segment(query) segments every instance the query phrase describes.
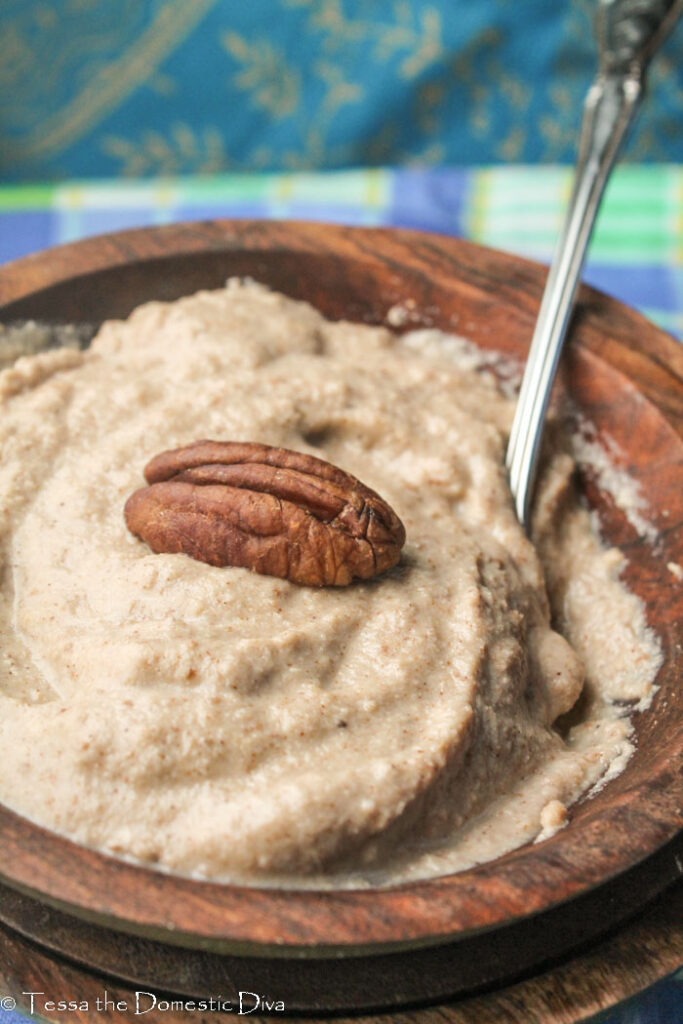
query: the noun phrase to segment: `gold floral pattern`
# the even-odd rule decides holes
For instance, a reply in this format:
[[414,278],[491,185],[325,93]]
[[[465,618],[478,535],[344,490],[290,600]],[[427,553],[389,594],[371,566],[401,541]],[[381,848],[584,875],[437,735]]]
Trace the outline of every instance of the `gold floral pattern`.
[[[594,0],[554,5],[535,0],[521,6],[501,0],[318,0],[251,0],[248,5],[225,0],[25,0],[4,0],[0,10],[0,89],[13,100],[0,110],[0,174],[5,180],[46,179],[68,176],[131,176],[259,169],[290,170],[370,164],[572,161],[581,103],[595,64],[591,27]],[[681,159],[678,113],[683,97],[683,71],[672,40],[651,72],[647,114],[629,149],[633,159]]]

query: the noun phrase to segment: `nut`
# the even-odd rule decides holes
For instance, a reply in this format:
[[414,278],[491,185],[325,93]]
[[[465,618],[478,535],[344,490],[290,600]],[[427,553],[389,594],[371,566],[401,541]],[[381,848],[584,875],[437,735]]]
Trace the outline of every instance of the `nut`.
[[398,516],[380,496],[342,469],[310,455],[263,444],[203,441],[157,455],[145,466],[144,475],[149,485],[133,493],[126,503],[124,514],[128,528],[158,553],[182,553],[215,566],[238,566],[310,586],[345,586],[355,578],[368,579],[396,565],[405,539],[405,530]]

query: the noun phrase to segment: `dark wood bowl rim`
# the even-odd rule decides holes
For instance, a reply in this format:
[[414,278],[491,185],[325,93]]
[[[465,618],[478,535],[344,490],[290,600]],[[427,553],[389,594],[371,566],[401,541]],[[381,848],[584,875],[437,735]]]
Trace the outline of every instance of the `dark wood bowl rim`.
[[[639,823],[631,841],[609,852],[598,841],[606,823],[602,812],[586,813],[572,828],[581,830],[569,861],[563,855],[563,832],[542,844],[523,847],[493,862],[457,874],[387,889],[335,891],[286,890],[226,885],[177,876],[115,858],[74,843],[0,806],[0,880],[67,912],[131,934],[141,934],[175,944],[265,955],[308,955],[360,954],[443,942],[543,912],[629,870],[672,839],[677,832],[683,773],[683,739],[669,752],[667,778],[641,780],[626,793],[617,811]],[[29,256],[0,268],[0,319],[6,307],[60,283],[135,262],[218,252],[291,252],[305,256],[351,252],[370,266],[389,261],[399,278],[408,254],[413,268],[425,268],[442,287],[464,268],[472,268],[467,287],[476,287],[478,268],[485,259],[513,289],[500,300],[509,303],[516,288],[526,295],[521,313],[531,327],[546,270],[537,264],[452,238],[404,230],[352,228],[296,222],[217,221],[138,229],[87,239]],[[635,362],[652,370],[643,394],[667,422],[673,439],[683,434],[680,404],[660,400],[657,377],[681,384],[671,367],[680,365],[681,351],[677,343],[632,310],[588,288],[581,293],[589,312],[577,319],[574,344],[608,364],[626,382]],[[639,325],[639,352],[611,337],[606,350],[595,341],[606,315]],[[657,782],[657,818],[644,820],[641,811]],[[529,879],[543,877],[543,887],[529,886]],[[600,308],[592,315],[591,302]]]

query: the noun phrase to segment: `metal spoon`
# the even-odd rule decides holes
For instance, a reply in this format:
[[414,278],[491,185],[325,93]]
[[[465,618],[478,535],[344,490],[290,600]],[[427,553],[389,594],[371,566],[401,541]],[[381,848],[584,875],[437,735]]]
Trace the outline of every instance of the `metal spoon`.
[[637,111],[644,92],[646,70],[650,59],[683,10],[683,0],[598,0],[596,26],[599,54],[598,73],[586,97],[572,194],[564,225],[550,269],[523,377],[506,456],[510,485],[518,518],[528,532],[530,511],[544,421],[551,389],[568,326],[589,240],[605,186],[625,134]]

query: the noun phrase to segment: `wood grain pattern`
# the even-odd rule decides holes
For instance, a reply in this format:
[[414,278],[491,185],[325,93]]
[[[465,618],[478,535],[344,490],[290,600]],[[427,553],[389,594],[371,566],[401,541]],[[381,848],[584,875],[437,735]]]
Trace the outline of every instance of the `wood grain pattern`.
[[[438,1006],[351,1017],[309,1016],[304,1018],[314,1024],[333,1021],[337,1024],[577,1024],[639,993],[679,968],[683,957],[683,885],[678,885],[613,935],[595,944],[574,959],[498,990],[470,996]],[[135,987],[83,969],[59,957],[52,956],[10,930],[0,926],[0,993],[12,994],[26,1013],[30,1008],[29,992],[44,992],[46,997],[63,998],[86,1002],[88,1007],[69,1015],[68,1020],[84,1024],[127,1024],[135,1007]],[[224,1024],[233,1017],[213,1012],[199,1014],[189,1008],[173,1010],[152,1008],[144,1015],[149,1024]],[[241,989],[277,999],[278,989],[270,989],[265,978],[240,979],[255,986]],[[220,987],[205,989],[204,997],[223,995],[230,999],[229,991]],[[109,1002],[107,1009],[98,1011],[97,1002],[106,992]],[[261,1024],[277,1019],[254,1014],[249,1019]],[[159,988],[152,988],[158,998],[175,998]],[[151,998],[140,996],[140,1008],[151,1007]],[[126,1011],[114,1008],[117,1003],[125,1003]]]
[[[611,883],[660,850],[668,851],[657,873],[634,892],[643,903],[678,874],[673,843],[682,822],[683,741],[680,654],[683,637],[683,590],[665,566],[683,561],[683,350],[639,314],[586,288],[581,293],[571,350],[563,364],[563,386],[595,423],[623,449],[623,463],[646,491],[661,540],[653,552],[590,478],[585,481],[586,494],[599,511],[605,535],[628,551],[628,584],[644,599],[649,622],[659,634],[666,655],[653,708],[637,717],[638,748],[626,771],[599,795],[574,807],[570,826],[551,839],[458,875],[376,892],[286,892],[218,885],[165,875],[81,848],[0,807],[0,875],[5,884],[82,918],[154,941],[230,954],[334,956],[438,946],[442,942],[469,941],[473,932],[503,928]],[[18,261],[0,269],[0,318],[92,322],[125,314],[147,298],[173,299],[202,287],[218,287],[230,274],[249,275],[292,296],[307,299],[328,316],[381,324],[394,303],[414,299],[417,316],[408,326],[433,326],[460,332],[485,347],[523,356],[532,329],[546,271],[537,265],[456,240],[421,233],[265,222],[215,222],[170,226],[90,239]],[[583,929],[594,934],[611,921],[587,914]],[[418,993],[420,977],[411,980]]]
[[314,955],[296,959],[258,955],[243,956],[182,947],[119,932],[57,911],[12,889],[0,887],[1,920],[55,953],[95,970],[120,978],[137,987],[165,990],[191,998],[215,991],[236,1000],[240,990],[277,993],[290,1012],[362,1010],[436,1000],[503,983],[581,950],[597,931],[605,932],[640,909],[646,893],[652,893],[660,883],[674,850],[669,846],[619,878],[536,917],[433,946],[368,956],[316,959]]

